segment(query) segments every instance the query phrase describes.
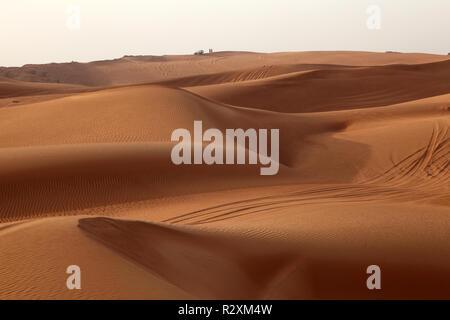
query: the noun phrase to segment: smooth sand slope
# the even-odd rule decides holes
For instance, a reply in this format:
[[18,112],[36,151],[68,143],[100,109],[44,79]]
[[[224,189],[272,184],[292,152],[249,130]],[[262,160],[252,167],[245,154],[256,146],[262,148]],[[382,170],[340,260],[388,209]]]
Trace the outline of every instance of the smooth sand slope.
[[[449,143],[450,69],[448,57],[415,54],[328,52],[262,54],[229,52],[203,56],[129,57],[114,61],[90,63],[111,76],[107,82],[77,86],[1,79],[0,141],[0,298],[124,299],[237,298],[301,298],[450,298],[450,222]],[[259,176],[259,165],[205,165],[175,166],[170,159],[172,130],[179,128],[193,129],[193,120],[203,120],[204,131],[208,128],[280,128],[280,172],[274,176]],[[366,288],[366,267],[375,263],[382,268],[382,291],[371,291]],[[67,291],[65,268],[74,263],[82,268],[82,290]],[[99,87],[123,81],[159,83],[109,88]],[[167,72],[164,78],[145,69],[152,64]],[[68,72],[74,78],[89,79],[83,75]],[[22,103],[9,103],[15,98]]]
[[221,84],[193,86],[188,82],[174,81],[178,86],[188,87],[192,91],[206,97],[229,104],[290,113],[326,111],[336,111],[344,109],[354,109],[389,105],[444,94],[450,92],[450,60],[440,62],[418,65],[394,65],[371,67],[345,68],[334,66],[329,66],[324,69],[318,68],[307,71],[293,72],[276,77],[270,77],[256,81],[245,81],[241,83],[230,82]]

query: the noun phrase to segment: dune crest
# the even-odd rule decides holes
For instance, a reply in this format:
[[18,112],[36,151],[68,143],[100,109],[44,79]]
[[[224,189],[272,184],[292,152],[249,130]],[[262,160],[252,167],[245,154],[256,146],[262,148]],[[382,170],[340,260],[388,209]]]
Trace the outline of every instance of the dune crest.
[[[450,64],[449,56],[359,52],[316,52],[263,54],[246,52],[222,52],[197,56],[127,56],[116,60],[77,64],[26,65],[20,68],[0,68],[0,299],[106,299],[181,299],[190,298],[227,299],[310,299],[355,298],[364,299],[449,298],[450,276],[450,175]],[[279,131],[279,169],[275,175],[261,176],[259,165],[241,164],[230,165],[208,164],[176,165],[171,161],[172,132],[181,128],[193,133],[195,121],[202,121],[202,129],[262,129]],[[85,276],[82,292],[65,290],[65,267],[77,263]],[[366,286],[366,267],[375,264],[382,268],[382,291],[369,291]]]

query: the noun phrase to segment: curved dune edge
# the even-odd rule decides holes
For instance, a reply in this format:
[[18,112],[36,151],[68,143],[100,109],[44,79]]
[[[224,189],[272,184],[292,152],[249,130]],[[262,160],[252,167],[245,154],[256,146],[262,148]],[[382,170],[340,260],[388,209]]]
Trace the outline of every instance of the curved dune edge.
[[[448,205],[448,186],[449,118],[450,96],[446,95],[385,107],[306,114],[286,114],[221,105],[181,90],[150,86],[121,89],[86,94],[38,104],[0,110],[0,124],[4,130],[0,135],[0,189],[3,199],[0,209],[0,221],[11,221],[42,216],[63,215],[90,208],[133,203],[171,196],[237,189],[281,185],[318,184],[372,184],[381,189],[398,188],[402,194],[409,192],[420,199],[426,198]],[[280,144],[280,168],[278,176],[259,176],[259,166],[174,166],[169,158],[173,143],[167,141],[175,128],[192,128],[193,120],[203,120],[204,128],[277,128],[281,129]],[[56,124],[49,123],[55,117],[59,118]],[[22,201],[25,189],[27,201]],[[13,122],[7,119],[22,119]]]
[[[125,57],[119,60],[89,63],[42,66],[28,65],[13,71],[17,80],[0,77],[0,299],[175,299],[208,298],[302,299],[357,298],[364,299],[449,298],[450,276],[450,186],[449,182],[450,144],[450,73],[448,57],[435,55],[328,52],[258,54],[257,53],[216,53],[199,57]],[[206,128],[280,128],[280,170],[277,176],[260,177],[259,166],[175,166],[170,162],[171,132],[179,127],[192,130],[193,120],[201,120]],[[83,291],[67,291],[65,267],[79,263],[83,273]],[[382,292],[367,291],[365,267],[375,263],[382,267]],[[64,83],[25,82],[31,74],[42,75],[41,71],[53,76],[66,75]]]
[[[18,68],[0,68],[0,107],[21,105],[55,99],[59,97],[80,93],[133,85],[158,84],[174,87],[189,87],[193,91],[197,91],[216,100],[236,105],[288,112],[312,112],[341,109],[385,105],[446,93],[448,78],[444,75],[448,65],[448,56],[424,54],[410,54],[359,52],[301,52],[264,54],[239,52],[223,53],[219,52],[202,56],[127,57],[110,61],[100,61],[88,63],[68,63],[41,65],[28,65]],[[388,81],[393,88],[385,92],[379,89],[387,87]],[[267,86],[276,91],[267,97]],[[283,99],[279,94],[290,95],[289,99]],[[362,93],[361,88],[369,88],[368,92]],[[305,87],[297,93],[299,85]],[[326,95],[320,95],[324,91],[330,92]],[[430,71],[435,77],[430,77]]]
[[[380,299],[385,298],[449,298],[445,285],[450,283],[450,274],[446,271],[450,264],[450,259],[443,255],[439,258],[425,251],[440,248],[443,254],[449,250],[442,241],[449,239],[437,225],[445,210],[424,207],[418,210],[407,207],[385,205],[384,209],[395,209],[395,214],[387,229],[363,234],[373,227],[387,227],[386,222],[371,214],[365,214],[366,223],[361,223],[361,231],[349,230],[349,221],[339,223],[340,227],[353,234],[352,242],[343,241],[341,234],[333,237],[319,229],[314,232],[315,242],[314,251],[308,246],[308,227],[293,223],[299,229],[283,227],[283,223],[295,221],[296,214],[301,220],[302,212],[295,209],[280,210],[277,214],[281,220],[276,223],[265,221],[272,226],[271,234],[258,233],[246,238],[243,233],[225,231],[212,227],[200,230],[195,228],[107,218],[87,218],[79,220],[79,227],[101,243],[143,266],[151,273],[195,297],[217,299],[269,299],[354,298]],[[419,235],[414,241],[407,243],[411,231],[401,231],[407,219],[416,219],[431,209],[434,215],[427,220],[435,233],[433,237]],[[384,290],[378,294],[365,289],[365,269],[372,260],[383,266]],[[334,214],[355,218],[355,210],[346,211],[350,208],[337,205]],[[260,230],[267,215],[263,215],[256,224]],[[433,262],[423,263],[423,256],[433,256]],[[360,209],[371,211],[377,206],[363,205]],[[385,242],[379,238],[383,232],[389,240]],[[324,228],[329,232],[334,228],[329,226]],[[305,223],[311,227],[316,221]],[[304,241],[293,241],[300,236]],[[358,239],[366,239],[361,244]],[[417,247],[419,240],[424,241]],[[333,247],[340,248],[334,252]]]
[[231,72],[243,69],[263,69],[268,66],[287,65],[307,65],[316,64],[321,65],[328,64],[352,66],[363,66],[397,64],[420,64],[447,60],[448,56],[440,55],[413,53],[398,54],[392,53],[338,51],[323,51],[317,52],[258,53],[246,52],[218,52],[201,56],[186,55],[170,56],[126,56],[119,59],[104,61],[96,61],[88,63],[57,63],[37,65],[28,64],[22,67],[0,68],[0,80],[3,78],[19,80],[29,82],[37,82],[69,84],[75,84],[94,87],[99,86],[105,86],[124,85],[172,80],[176,78],[208,74]]
[[318,67],[309,71],[295,72],[285,74],[281,77],[270,77],[260,80],[233,82],[214,84],[214,78],[211,79],[212,84],[202,84],[201,80],[197,83],[190,79],[174,81],[177,86],[182,86],[193,92],[205,97],[231,105],[281,112],[292,113],[320,112],[367,108],[391,105],[445,94],[450,91],[450,60],[427,64],[415,65],[394,65],[352,68],[341,68],[329,66],[329,68]]
[[[141,267],[104,247],[85,235],[77,226],[79,217],[51,217],[49,218],[26,221],[19,224],[7,224],[8,228],[0,230],[0,299],[191,299],[192,296],[152,275]],[[82,290],[68,290],[66,286],[67,276],[66,271],[67,267],[76,264],[81,268]]]

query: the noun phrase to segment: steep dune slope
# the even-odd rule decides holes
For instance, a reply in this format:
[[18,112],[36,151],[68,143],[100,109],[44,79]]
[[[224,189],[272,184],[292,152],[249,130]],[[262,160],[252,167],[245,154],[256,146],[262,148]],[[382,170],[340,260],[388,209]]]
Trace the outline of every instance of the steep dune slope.
[[159,82],[157,83],[161,85],[173,87],[188,87],[205,86],[217,84],[242,82],[269,78],[298,72],[316,70],[325,70],[330,69],[335,70],[355,68],[351,66],[323,64],[283,64],[279,65],[270,65],[249,69],[243,69],[232,71],[210,74],[204,74],[187,77],[182,77]]
[[[378,298],[379,293],[367,290],[364,285],[365,268],[375,262],[383,267],[383,298],[449,297],[446,288],[450,283],[448,247],[442,247],[442,242],[450,241],[447,231],[450,225],[440,223],[448,218],[448,212],[442,208],[423,208],[404,205],[389,205],[360,203],[355,212],[355,205],[334,204],[332,209],[326,205],[316,206],[293,206],[260,213],[252,218],[241,216],[217,225],[213,223],[208,225],[208,231],[123,220],[100,218],[81,219],[79,225],[84,231],[109,247],[129,257],[170,283],[199,298],[307,299],[316,298]],[[434,214],[424,222],[434,233],[421,233],[417,223],[430,213]],[[443,250],[439,259],[435,256],[434,250]],[[396,216],[391,218],[387,212],[396,209]],[[276,222],[272,219],[275,213],[277,217]]]
[[37,65],[26,65],[22,67],[0,68],[0,75],[19,80],[25,81],[70,83],[91,86],[107,86],[161,81],[183,77],[224,72],[243,69],[243,68],[252,69],[273,65],[297,64],[330,64],[360,66],[395,64],[401,63],[408,64],[416,64],[446,60],[448,57],[440,55],[406,53],[408,54],[363,52],[330,51],[325,52],[260,53],[244,52],[220,52],[198,56],[191,55],[165,56],[126,56],[119,59],[86,63],[79,63],[75,62],[69,63]]
[[[89,93],[41,103],[0,110],[0,120],[4,130],[0,135],[0,169],[2,197],[1,219],[9,221],[28,217],[70,213],[76,210],[113,204],[130,203],[168,196],[250,187],[285,184],[348,183],[374,179],[414,153],[419,155],[427,151],[427,145],[436,133],[436,126],[443,128],[448,125],[448,110],[450,99],[444,96],[410,106],[408,104],[383,108],[338,112],[292,115],[220,105],[181,90],[150,86],[141,86]],[[276,176],[259,176],[260,165],[219,166],[197,165],[175,166],[169,157],[174,143],[169,141],[173,130],[184,127],[193,132],[193,120],[203,120],[204,130],[211,128],[276,128],[280,129],[280,170]],[[447,179],[445,168],[448,164],[444,158],[433,164],[433,170],[438,170],[440,178]],[[448,132],[440,130],[439,137],[440,145],[448,139]],[[384,135],[394,143],[383,147]],[[443,144],[440,152],[445,156],[447,145]],[[29,200],[21,201],[24,189]],[[415,138],[412,142],[408,142],[413,132]],[[195,178],[195,184],[190,183]]]
[[[138,201],[163,196],[266,184],[270,179],[274,183],[290,179],[287,172],[271,177],[259,177],[259,166],[174,166],[169,157],[174,143],[170,142],[171,132],[178,128],[192,129],[194,120],[202,120],[205,128],[256,128],[262,125],[268,128],[283,128],[283,134],[281,138],[282,152],[287,162],[293,150],[289,145],[312,134],[336,130],[341,124],[329,119],[318,119],[314,122],[303,119],[290,119],[282,114],[277,121],[277,115],[262,111],[241,109],[216,104],[185,91],[152,86],[146,87],[141,86],[84,94],[51,101],[0,110],[0,121],[4,130],[0,135],[0,174],[2,178],[1,188],[3,199],[1,219],[12,220],[29,216],[42,215],[122,202]],[[183,182],[188,183],[194,176],[197,180],[197,184],[186,189]],[[22,193],[18,190],[27,190],[29,201],[21,201]],[[302,129],[297,129],[299,122],[304,124]]]
[[[394,65],[375,67],[316,70],[286,74],[282,76],[255,81],[251,81],[191,87],[189,90],[206,97],[228,104],[290,113],[328,111],[382,106],[450,93],[450,59],[446,61],[422,65]],[[191,86],[194,82],[186,81],[186,86]],[[178,85],[183,86],[181,80]]]
[[[430,55],[326,52],[260,54],[223,52],[204,56],[126,57],[118,61],[94,62],[67,73],[67,81],[90,85],[113,85],[133,82],[139,85],[108,88],[25,82],[0,77],[0,107],[0,152],[0,299],[52,298],[58,299],[269,298],[360,298],[364,299],[415,298],[449,298],[450,276],[449,174],[450,152],[450,67],[448,57]],[[183,128],[193,131],[193,121],[202,120],[203,128],[280,129],[280,170],[276,176],[260,176],[260,165],[174,165],[170,159],[172,130]],[[82,269],[82,290],[67,291],[65,269],[75,263]],[[382,290],[366,290],[367,266],[374,264],[382,266]],[[53,65],[55,74],[64,73],[66,65]],[[142,84],[147,81],[161,82],[166,86]],[[17,68],[17,78],[27,77]],[[30,75],[40,76],[40,69]]]
[[[163,281],[138,265],[119,255],[91,239],[77,227],[79,217],[67,217],[63,218],[52,218],[8,224],[2,224],[0,230],[0,299],[165,299],[190,299],[192,296],[175,287]],[[67,277],[66,270],[68,265],[78,264],[82,271],[82,290],[67,290],[66,283]]]

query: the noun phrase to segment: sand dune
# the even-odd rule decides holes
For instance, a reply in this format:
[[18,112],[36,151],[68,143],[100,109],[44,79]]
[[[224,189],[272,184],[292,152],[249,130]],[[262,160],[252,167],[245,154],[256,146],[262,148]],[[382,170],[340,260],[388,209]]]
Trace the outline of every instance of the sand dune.
[[175,87],[188,87],[205,86],[226,83],[247,82],[245,81],[259,80],[279,76],[283,76],[285,77],[290,74],[305,71],[335,69],[339,70],[342,69],[355,68],[351,66],[324,64],[283,64],[279,65],[270,65],[249,69],[216,73],[212,74],[202,74],[188,77],[184,77],[158,82],[161,85]]
[[[377,295],[360,286],[359,269],[375,260],[383,266],[388,284],[383,296],[389,298],[443,297],[448,294],[446,288],[450,284],[448,246],[443,253],[438,266],[424,261],[428,257],[436,259],[432,252],[441,246],[441,242],[450,240],[445,230],[449,225],[439,226],[440,222],[433,219],[427,221],[427,226],[437,231],[432,237],[418,235],[413,232],[416,222],[423,221],[423,217],[431,212],[429,208],[413,207],[406,205],[359,204],[356,212],[353,206],[339,204],[334,206],[333,214],[327,214],[322,211],[331,208],[322,204],[320,209],[315,205],[306,206],[311,215],[299,213],[299,206],[287,206],[258,213],[258,218],[235,217],[232,221],[222,222],[226,229],[232,222],[238,229],[224,232],[220,223],[216,224],[219,232],[207,231],[149,223],[102,218],[80,219],[80,227],[100,242],[129,257],[170,283],[201,298],[301,299],[310,298],[373,298]],[[389,223],[389,233],[379,230],[388,227],[383,220],[391,215],[379,211],[396,209],[396,218]],[[432,208],[435,218],[445,220],[449,213],[442,208]],[[255,222],[260,232],[249,235],[245,231]],[[278,223],[273,224],[273,215],[277,216]],[[354,221],[341,221],[343,216]],[[315,238],[314,243],[309,242],[310,236]],[[343,236],[342,230],[350,233]],[[408,290],[403,289],[408,283]]]
[[184,86],[182,81],[178,82],[178,86],[192,87],[191,91],[206,97],[228,104],[290,113],[328,111],[382,106],[414,100],[448,93],[450,89],[450,59],[446,61],[422,65],[393,65],[377,67],[351,68],[340,68],[332,67],[325,69],[315,69],[308,72],[294,72],[280,76],[257,81],[247,81],[236,83],[231,83],[196,86],[189,80]]
[[76,93],[87,89],[83,87],[76,85],[57,84],[49,83],[35,83],[13,80],[4,78],[0,78],[0,98],[21,97],[31,95],[43,95],[47,94],[70,93]]
[[[118,299],[249,298],[261,299],[396,298],[449,298],[450,276],[450,186],[449,182],[450,68],[448,57],[418,54],[326,52],[259,54],[225,52],[202,56],[126,57],[118,60],[83,64],[58,64],[8,69],[10,78],[0,77],[0,198],[0,298]],[[253,128],[280,129],[280,170],[276,176],[259,176],[259,165],[174,165],[170,159],[172,131],[178,128],[193,130],[193,121],[202,119],[204,128]],[[65,286],[65,268],[74,263],[83,270],[83,290],[68,291]],[[373,263],[382,266],[382,291],[367,291],[365,268]],[[22,80],[45,81],[37,76],[46,70],[48,78],[65,73],[64,83],[27,82]],[[34,79],[25,77],[28,69],[35,68]]]
[[104,86],[130,84],[161,81],[175,78],[247,69],[253,69],[273,65],[298,64],[332,64],[354,66],[365,66],[395,64],[414,64],[434,62],[448,60],[448,56],[408,53],[402,54],[394,53],[352,52],[338,51],[328,52],[308,52],[274,53],[270,54],[246,52],[220,52],[198,56],[189,55],[167,56],[125,56],[119,59],[86,63],[71,63],[36,65],[25,65],[21,67],[0,68],[0,76],[6,76],[14,79],[26,81],[55,82],[77,84],[91,86]]
[[[450,104],[449,96],[433,98],[416,106],[402,105],[383,108],[349,111],[344,115],[335,112],[303,115],[291,115],[240,108],[217,104],[185,91],[151,86],[140,86],[85,94],[41,103],[0,110],[1,119],[21,119],[21,121],[6,121],[1,125],[5,130],[0,137],[0,146],[4,152],[0,153],[0,188],[8,201],[2,206],[0,219],[9,220],[126,202],[140,201],[163,196],[258,186],[297,183],[342,183],[374,179],[393,167],[392,159],[399,163],[408,157],[413,150],[418,156],[427,152],[429,140],[438,135],[435,144],[444,143],[448,137],[448,122],[447,109]],[[195,119],[203,119],[205,127],[225,129],[231,127],[252,128],[256,127],[283,128],[281,139],[281,170],[275,177],[260,177],[255,166],[195,166],[179,167],[172,164],[169,153],[174,144],[169,141],[171,132],[177,128],[192,128]],[[425,164],[422,170],[440,170],[447,162]],[[410,142],[407,149],[402,147],[413,131],[416,136],[414,150]],[[396,142],[383,149],[381,135]],[[21,201],[21,189],[28,193],[28,202]],[[184,188],[193,178],[198,182],[189,188]],[[364,120],[364,114],[375,121],[357,120],[353,114]],[[47,119],[56,118],[58,122],[51,126]],[[390,119],[380,122],[387,112]],[[440,152],[448,150],[445,143]],[[419,112],[428,116],[417,117]],[[376,155],[370,149],[377,149]],[[350,129],[360,126],[357,131]]]
[[0,108],[4,107],[21,105],[31,103],[56,99],[76,93],[92,91],[96,89],[80,85],[62,84],[54,83],[29,82],[10,79],[11,78],[0,77]]

